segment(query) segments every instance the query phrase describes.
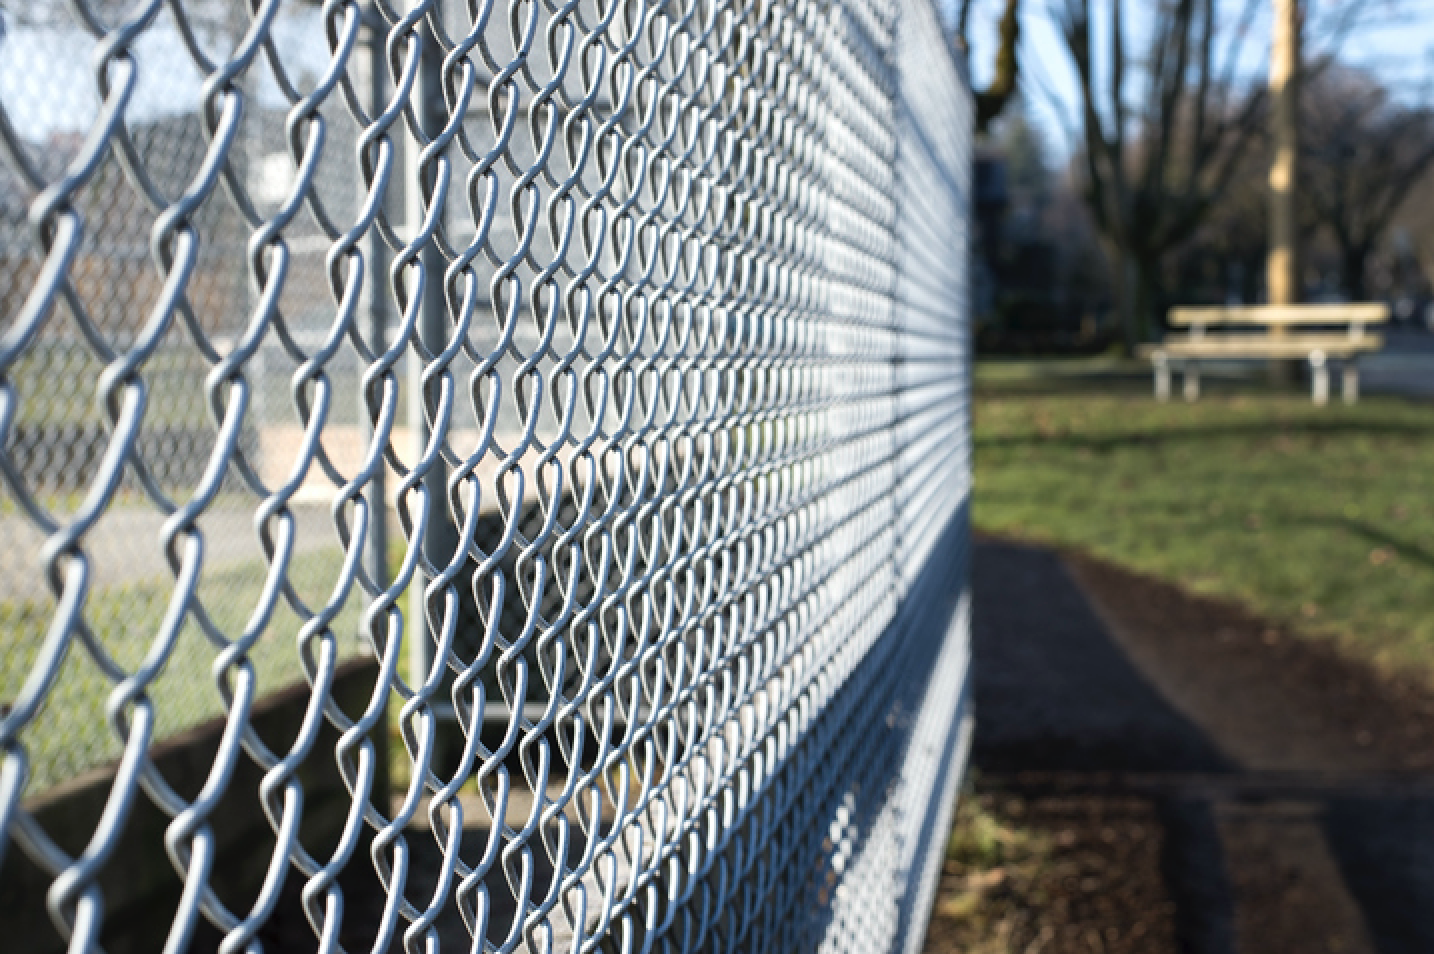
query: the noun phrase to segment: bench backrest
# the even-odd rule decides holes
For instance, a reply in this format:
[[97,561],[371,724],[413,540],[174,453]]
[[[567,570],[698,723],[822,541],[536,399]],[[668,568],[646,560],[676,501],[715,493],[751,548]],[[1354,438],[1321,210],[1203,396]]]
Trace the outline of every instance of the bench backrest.
[[1189,327],[1197,333],[1211,326],[1232,325],[1267,326],[1273,328],[1293,326],[1348,326],[1352,334],[1361,334],[1365,325],[1386,323],[1390,317],[1389,307],[1382,303],[1336,303],[1304,305],[1223,306],[1179,307],[1170,310],[1168,320],[1171,327]]

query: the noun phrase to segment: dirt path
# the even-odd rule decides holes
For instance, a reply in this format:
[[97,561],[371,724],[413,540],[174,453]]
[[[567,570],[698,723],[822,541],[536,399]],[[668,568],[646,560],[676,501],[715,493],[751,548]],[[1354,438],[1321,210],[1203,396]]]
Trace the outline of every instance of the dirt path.
[[1089,597],[1109,633],[1160,693],[1246,770],[1343,773],[1423,773],[1434,767],[1434,697],[1412,684],[1392,680],[1228,604],[1187,595],[1174,586],[1144,578],[1085,556],[1067,553],[1063,563]]
[[[1005,542],[983,541],[975,562],[975,697],[979,724],[972,760],[984,791],[1018,796],[1032,805],[1072,797],[1125,805],[1144,799],[1160,822],[1153,838],[1179,949],[1190,954],[1276,954],[1314,952],[1397,954],[1434,951],[1434,714],[1434,698],[1417,686],[1392,681],[1226,604],[1201,599],[1089,558]],[[1119,937],[1122,924],[1088,924],[1081,930]],[[1038,948],[1050,952],[1083,949],[1052,944]]]

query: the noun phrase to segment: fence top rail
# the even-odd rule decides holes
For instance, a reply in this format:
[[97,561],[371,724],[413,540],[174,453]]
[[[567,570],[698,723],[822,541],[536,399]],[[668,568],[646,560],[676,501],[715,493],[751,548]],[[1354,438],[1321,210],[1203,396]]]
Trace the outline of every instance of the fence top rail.
[[1171,309],[1168,316],[1169,324],[1174,327],[1221,325],[1304,326],[1381,324],[1390,320],[1390,309],[1385,303],[1330,303],[1325,304],[1237,306],[1184,306]]

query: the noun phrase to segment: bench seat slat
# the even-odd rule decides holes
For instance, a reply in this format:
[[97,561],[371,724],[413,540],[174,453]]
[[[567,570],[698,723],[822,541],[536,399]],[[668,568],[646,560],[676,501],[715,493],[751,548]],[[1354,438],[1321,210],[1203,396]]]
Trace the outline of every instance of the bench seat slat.
[[1304,357],[1314,351],[1322,351],[1333,358],[1380,350],[1384,344],[1381,335],[1366,335],[1356,338],[1341,334],[1323,335],[1298,335],[1283,337],[1256,335],[1208,335],[1198,338],[1179,337],[1167,339],[1163,344],[1152,348],[1151,352],[1162,351],[1173,357],[1240,357],[1263,358]]
[[1302,305],[1221,306],[1179,307],[1169,310],[1168,320],[1171,327],[1188,327],[1193,325],[1318,326],[1324,325],[1381,324],[1390,321],[1389,307],[1382,303],[1338,303],[1334,304]]

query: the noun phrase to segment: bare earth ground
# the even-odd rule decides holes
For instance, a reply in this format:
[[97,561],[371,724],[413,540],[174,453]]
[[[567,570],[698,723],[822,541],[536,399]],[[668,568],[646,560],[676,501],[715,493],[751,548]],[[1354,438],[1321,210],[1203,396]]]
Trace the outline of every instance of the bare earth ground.
[[[1312,952],[1399,954],[1434,951],[1434,696],[1423,686],[1386,676],[1231,605],[1205,599],[1085,556],[984,539],[975,562],[975,800],[958,826],[927,944],[927,952],[1183,951],[1192,954],[1302,954]],[[996,825],[1025,847],[1021,862],[960,849],[973,824]]]
[[925,950],[974,954],[1037,951],[1058,954],[1103,951],[1112,954],[1175,954],[1174,909],[1160,877],[1162,827],[1149,799],[1078,796],[1053,796],[1028,799],[1013,795],[985,794],[968,797],[958,820],[958,835],[945,864]]
[[1247,768],[1266,771],[1391,772],[1428,772],[1434,765],[1434,695],[1409,680],[1391,677],[1340,655],[1326,644],[1310,641],[1228,604],[1188,595],[1176,587],[1130,573],[1103,561],[1068,552],[1063,560],[1119,644],[1177,708],[1204,729],[1220,747]]

